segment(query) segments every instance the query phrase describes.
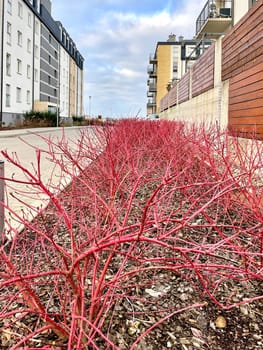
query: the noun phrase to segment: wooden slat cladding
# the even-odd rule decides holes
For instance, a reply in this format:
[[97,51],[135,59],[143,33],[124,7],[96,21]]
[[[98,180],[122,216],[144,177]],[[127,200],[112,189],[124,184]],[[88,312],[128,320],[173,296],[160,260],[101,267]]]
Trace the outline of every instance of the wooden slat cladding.
[[214,72],[215,50],[215,46],[213,45],[206,50],[206,51],[198,60],[192,67],[192,96],[194,97],[199,95],[204,92],[205,92],[214,87]]
[[241,73],[230,79],[229,92],[229,129],[233,132],[241,135],[248,134],[263,134],[263,62]]
[[160,112],[161,112],[167,109],[168,107],[168,94],[166,94],[160,101]]
[[177,85],[178,84],[174,85],[166,95],[161,99],[160,104],[160,112],[176,105],[177,105]]
[[178,103],[181,103],[186,101],[189,100],[189,92],[190,76],[190,72],[188,71],[182,78],[179,82],[178,100]]
[[241,20],[238,24],[234,26],[232,30],[223,38],[222,43],[222,80],[226,80],[262,62],[263,62],[263,37],[262,33],[263,17],[263,0],[259,0],[248,12]]
[[169,106],[171,107],[177,105],[177,83],[169,92]]

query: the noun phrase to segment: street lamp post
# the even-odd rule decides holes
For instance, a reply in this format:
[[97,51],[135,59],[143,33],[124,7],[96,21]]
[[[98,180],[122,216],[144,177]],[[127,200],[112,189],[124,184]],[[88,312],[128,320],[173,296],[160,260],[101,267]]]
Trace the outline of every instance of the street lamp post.
[[91,96],[89,96],[89,118],[91,118]]

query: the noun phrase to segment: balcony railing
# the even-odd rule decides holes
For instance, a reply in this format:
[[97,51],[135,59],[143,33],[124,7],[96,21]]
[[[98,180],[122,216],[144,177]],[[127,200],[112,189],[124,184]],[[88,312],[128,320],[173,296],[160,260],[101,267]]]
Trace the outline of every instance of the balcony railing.
[[219,34],[217,35],[223,34],[228,27],[232,21],[232,6],[233,0],[208,0],[196,21],[196,38],[201,34]]
[[153,66],[148,66],[147,71],[150,76],[156,76],[157,72],[155,67]]
[[149,58],[149,62],[152,64],[157,62],[157,59],[155,55],[154,54],[150,54]]
[[156,92],[157,91],[157,87],[155,83],[149,83],[149,90],[147,91],[152,92]]
[[147,106],[148,107],[152,107],[156,106],[156,100],[154,99],[148,99]]

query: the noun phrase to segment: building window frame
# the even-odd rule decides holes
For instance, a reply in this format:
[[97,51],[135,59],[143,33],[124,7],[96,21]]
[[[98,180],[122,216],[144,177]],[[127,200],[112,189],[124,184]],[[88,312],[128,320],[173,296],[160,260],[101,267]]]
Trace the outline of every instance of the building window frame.
[[35,45],[34,56],[35,58],[39,58],[39,49],[38,45]]
[[27,78],[30,79],[31,77],[31,67],[28,63],[27,68]]
[[17,103],[21,103],[22,99],[21,101],[21,95],[22,89],[19,87],[17,87],[16,90],[16,101]]
[[35,19],[35,34],[39,35],[39,23],[37,19]]
[[258,0],[249,0],[249,8],[250,8],[255,5]]
[[28,38],[27,41],[27,52],[30,53],[31,53],[31,39]]
[[10,14],[12,14],[12,0],[7,0],[7,12]]
[[9,22],[7,22],[6,27],[7,40],[7,44],[11,45],[12,39],[12,24]]
[[19,16],[22,20],[23,18],[23,7],[22,3],[18,1],[18,18]]
[[32,16],[31,12],[28,12],[28,27],[30,27],[31,29],[32,25]]
[[7,76],[11,76],[11,55],[10,53],[6,53],[6,74]]
[[21,47],[22,47],[22,32],[18,30],[17,33],[17,45]]
[[26,98],[27,104],[30,104],[31,101],[30,90],[27,90],[26,94]]
[[35,68],[34,71],[34,81],[37,82],[38,82],[38,69]]
[[22,60],[18,59],[17,60],[17,74],[21,74],[20,75],[22,74]]
[[5,103],[6,107],[10,107],[11,105],[11,86],[10,84],[6,84],[6,99]]

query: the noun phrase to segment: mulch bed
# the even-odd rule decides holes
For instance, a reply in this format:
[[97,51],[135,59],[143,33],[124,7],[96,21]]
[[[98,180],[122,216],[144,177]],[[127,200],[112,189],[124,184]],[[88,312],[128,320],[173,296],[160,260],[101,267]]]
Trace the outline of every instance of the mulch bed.
[[[213,294],[222,305],[239,305],[230,309],[218,307],[203,288],[192,269],[173,270],[156,267],[154,261],[165,257],[169,263],[181,259],[180,255],[171,250],[162,249],[158,246],[153,247],[138,241],[127,260],[121,252],[128,252],[133,243],[120,243],[107,270],[106,279],[111,282],[125,260],[125,267],[121,272],[126,273],[140,267],[145,267],[130,277],[119,282],[113,288],[114,299],[106,314],[102,315],[103,321],[101,325],[102,332],[121,350],[129,350],[138,337],[150,327],[159,322],[160,323],[139,341],[136,350],[163,350],[167,349],[178,350],[263,350],[263,299],[257,299],[246,304],[245,300],[262,296],[262,281],[257,279],[239,280],[224,277]],[[85,192],[86,188],[81,181],[77,180],[74,184],[69,186],[59,197],[61,202],[72,216],[75,239],[80,251],[85,249],[85,236],[89,230],[100,228],[99,232],[101,236],[107,231],[117,229],[109,219],[109,213],[104,213],[102,208],[98,209],[96,218],[93,210],[94,202]],[[18,290],[13,286],[0,288],[0,349],[11,349],[21,338],[45,323],[33,310],[24,313],[25,306]],[[34,230],[25,229],[18,237],[13,248],[9,242],[4,248],[7,254],[12,249],[12,258],[21,271],[33,271],[36,265],[40,271],[55,269],[61,262],[44,235],[37,235]],[[37,280],[36,285],[32,284],[41,301],[57,321],[61,318],[64,297],[68,303],[64,305],[70,322],[71,311],[69,302],[72,291],[63,281],[61,291],[58,283],[55,289],[51,278]],[[53,205],[49,205],[44,212],[35,219],[32,226],[42,230],[47,235],[52,232],[54,240],[70,251],[70,240],[69,233],[62,218]],[[52,331],[48,330],[36,335],[17,349],[48,349],[61,350],[68,349],[67,340],[61,338]],[[213,229],[208,235],[207,228],[202,227],[204,216],[195,217],[196,222],[176,232],[179,244],[186,242],[190,247],[197,242],[202,242],[203,236],[210,237],[207,243],[214,243]],[[142,214],[145,201],[153,191],[155,185],[153,180],[146,186],[140,187],[135,197],[129,223],[130,231]],[[228,212],[227,220],[232,224],[236,221],[243,225],[242,229],[246,232],[247,227],[257,227],[257,217],[250,213],[246,213],[247,219],[244,223],[241,217],[245,210],[239,208]],[[159,228],[152,224],[147,227],[147,237],[151,238],[173,228],[171,223],[162,222]],[[81,349],[114,349],[97,333],[93,340],[96,345]],[[87,311],[90,303],[90,276],[86,279],[85,292]],[[100,257],[100,270],[104,266],[110,251],[105,250]],[[248,235],[240,233],[239,238],[243,245],[252,244]],[[88,169],[87,178],[97,171],[96,160]],[[114,198],[115,202],[126,200],[127,189]],[[226,217],[216,214],[220,220],[218,224],[226,225]],[[231,261],[233,257],[231,251],[220,258]],[[185,201],[181,216],[190,204]],[[16,311],[3,319],[1,314]],[[109,199],[102,190],[101,194],[107,202]],[[231,236],[231,229],[224,233]],[[174,201],[180,194],[174,193]],[[101,173],[101,184],[105,180]],[[197,257],[189,254],[191,260]],[[176,203],[170,200],[169,205]],[[73,200],[76,207],[72,207]],[[179,214],[176,220],[180,220]]]

